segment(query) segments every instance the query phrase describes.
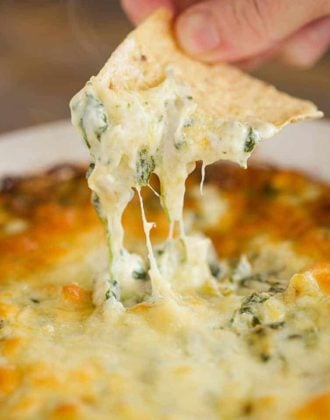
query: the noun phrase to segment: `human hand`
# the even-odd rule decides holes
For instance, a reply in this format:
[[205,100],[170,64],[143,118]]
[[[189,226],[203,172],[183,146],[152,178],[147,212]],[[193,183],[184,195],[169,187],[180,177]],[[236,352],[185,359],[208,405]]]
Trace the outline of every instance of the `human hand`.
[[152,12],[161,7],[169,9],[176,16],[175,29],[178,41],[182,48],[189,54],[205,62],[234,62],[242,67],[251,68],[257,67],[265,61],[274,56],[289,64],[301,67],[309,67],[313,65],[324,55],[330,44],[330,0],[121,0],[123,8],[134,23],[138,23]]

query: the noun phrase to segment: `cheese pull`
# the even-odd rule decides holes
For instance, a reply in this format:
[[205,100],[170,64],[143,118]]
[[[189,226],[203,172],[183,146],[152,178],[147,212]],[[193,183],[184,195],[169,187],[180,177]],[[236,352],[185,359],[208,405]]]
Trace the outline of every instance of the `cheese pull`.
[[[179,241],[185,242],[186,254],[184,261],[190,261],[194,258],[189,254],[189,249],[195,249],[199,245],[191,246],[192,238],[187,242],[183,226],[183,211],[186,180],[198,161],[202,161],[202,168],[219,160],[230,160],[246,168],[248,158],[259,142],[272,136],[288,123],[308,118],[315,118],[322,115],[312,103],[293,98],[227,65],[209,65],[200,63],[185,55],[178,47],[173,35],[171,18],[167,12],[161,11],[153,15],[127,37],[111,56],[103,68],[71,101],[72,121],[90,150],[91,160],[88,183],[93,192],[95,204],[108,232],[110,263],[109,285],[104,295],[119,300],[121,286],[129,281],[137,267],[128,264],[124,247],[124,233],[121,222],[123,214],[135,191],[147,185],[152,172],[159,178],[161,203],[172,226],[178,224],[180,228]],[[151,227],[144,217],[144,224],[149,257],[145,264],[152,282],[153,292],[164,297],[169,289],[165,284],[171,283],[171,279],[163,279],[154,257],[149,235]],[[203,273],[206,260],[201,257],[196,267],[196,272]],[[128,268],[123,271],[118,265]]]

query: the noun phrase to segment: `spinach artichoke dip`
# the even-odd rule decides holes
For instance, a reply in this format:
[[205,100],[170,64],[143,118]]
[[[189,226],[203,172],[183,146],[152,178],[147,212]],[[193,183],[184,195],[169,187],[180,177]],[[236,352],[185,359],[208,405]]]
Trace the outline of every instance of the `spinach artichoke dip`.
[[162,11],[155,14],[129,35],[113,54],[102,70],[71,101],[72,120],[90,150],[91,161],[87,174],[94,210],[82,168],[63,166],[29,178],[2,180],[0,196],[0,352],[0,418],[9,419],[324,419],[330,417],[330,210],[330,187],[296,172],[263,167],[246,168],[247,160],[258,143],[274,135],[288,123],[322,115],[313,104],[289,96],[227,65],[211,66],[195,62],[181,53],[173,39],[170,17]]

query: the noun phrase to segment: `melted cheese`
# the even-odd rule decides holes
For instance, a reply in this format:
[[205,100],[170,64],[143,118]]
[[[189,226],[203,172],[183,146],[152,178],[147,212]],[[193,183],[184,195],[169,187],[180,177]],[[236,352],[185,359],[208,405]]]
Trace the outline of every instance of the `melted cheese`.
[[[96,352],[98,362],[115,377],[114,395],[106,407],[118,418],[166,418],[181,419],[204,418],[246,418],[252,414],[255,419],[293,418],[311,394],[322,395],[328,390],[330,369],[326,354],[330,344],[329,323],[329,300],[324,298],[320,285],[325,268],[294,275],[288,283],[290,276],[308,264],[308,258],[298,256],[289,242],[274,243],[265,235],[257,236],[249,251],[249,256],[242,254],[235,264],[219,260],[211,242],[199,229],[222,229],[219,220],[228,218],[228,201],[208,185],[198,207],[202,222],[195,222],[196,206],[191,212],[190,233],[186,234],[183,221],[183,209],[186,180],[198,160],[202,161],[201,194],[205,173],[205,166],[219,159],[229,159],[244,166],[251,151],[246,145],[252,130],[256,143],[274,132],[273,127],[250,127],[237,122],[212,121],[208,127],[199,127],[193,100],[187,87],[179,84],[170,70],[166,79],[158,86],[138,95],[125,92],[120,94],[102,89],[94,79],[73,101],[73,123],[82,130],[91,149],[92,169],[89,175],[89,185],[94,192],[100,205],[99,211],[107,226],[111,253],[110,278],[105,274],[94,291],[94,302],[100,307],[87,322],[86,336],[104,345],[101,352]],[[170,221],[168,239],[154,248],[149,237],[154,224],[147,219],[140,187],[147,186],[152,172],[158,176],[161,190],[161,203]],[[124,247],[124,235],[121,219],[135,189],[138,194],[148,258],[129,253]],[[146,288],[144,296],[134,286],[133,273],[145,272],[148,268],[152,297]],[[187,127],[203,134],[198,142],[190,139]],[[313,351],[314,358],[308,365],[300,363]],[[93,116],[87,102],[98,104]],[[297,200],[286,197],[286,202],[297,206]],[[212,200],[212,212],[205,204],[205,199]],[[196,197],[196,185],[189,194]],[[132,299],[120,299],[131,292]],[[140,304],[133,296],[140,293]],[[104,349],[111,359],[104,356]]]
[[[95,311],[88,290],[75,283],[32,285],[22,281],[16,285],[14,290],[4,289],[0,301],[1,316],[6,320],[3,330],[0,393],[2,400],[0,414],[6,418],[9,412],[15,418],[21,415],[25,418],[69,418],[60,412],[71,407],[73,418],[83,419],[92,418],[104,419],[110,416],[120,419],[159,418],[190,419],[200,417],[212,419],[223,418],[243,418],[250,413],[256,419],[293,418],[293,412],[311,397],[325,392],[329,384],[329,364],[327,353],[330,344],[329,317],[329,299],[325,299],[313,276],[306,272],[304,286],[294,277],[285,293],[255,292],[244,295],[241,276],[235,277],[231,294],[222,294],[233,273],[229,273],[224,280],[204,289],[199,295],[185,293],[181,302],[171,299],[161,300],[155,303],[143,303],[115,313],[111,310]],[[272,252],[274,261],[281,255],[280,246],[274,246]],[[62,280],[72,278],[72,269],[68,272],[62,271]],[[29,302],[29,296],[35,296],[39,303]],[[251,261],[251,269],[256,270],[255,263]]]
[[[330,367],[328,351],[330,344],[330,280],[328,223],[329,187],[287,171],[220,166],[207,172],[204,198],[198,194],[198,181],[188,180],[186,203],[192,233],[205,228],[220,256],[220,261],[207,250],[213,277],[206,283],[198,283],[205,274],[188,281],[190,266],[185,267],[177,257],[185,251],[180,241],[168,241],[163,245],[165,219],[157,198],[149,190],[143,191],[147,218],[159,222],[153,233],[155,259],[165,279],[167,269],[187,270],[187,278],[180,277],[171,290],[181,298],[148,300],[151,284],[143,271],[137,271],[135,279],[127,278],[121,298],[127,309],[113,310],[115,305],[103,305],[104,289],[103,275],[107,276],[107,255],[102,227],[89,202],[89,195],[83,174],[78,179],[50,181],[51,172],[37,178],[21,180],[18,188],[0,195],[0,419],[113,419],[124,420],[153,419],[247,419],[325,419],[329,417],[330,383]],[[131,251],[144,243],[139,199],[135,196],[124,218],[124,225],[127,230],[127,248]],[[209,194],[217,202],[218,220],[210,219],[203,200]],[[200,235],[187,245],[198,246],[195,256],[211,244]],[[26,228],[12,233],[6,226],[19,218]],[[132,253],[127,258],[128,263],[141,270],[141,258]],[[92,294],[100,293],[100,305],[94,306]],[[165,258],[173,258],[173,263],[168,265]],[[169,248],[168,253],[161,253],[164,246]],[[230,249],[231,243],[240,248]],[[311,190],[319,193],[308,196]]]
[[[191,286],[208,282],[211,275],[208,266],[207,258],[209,243],[206,239],[186,237],[182,220],[186,179],[195,166],[195,161],[202,161],[202,175],[206,166],[220,159],[233,160],[244,167],[255,145],[263,139],[272,136],[277,129],[269,123],[249,125],[236,121],[227,122],[211,116],[206,126],[205,119],[199,117],[189,87],[178,81],[173,71],[169,68],[165,79],[159,85],[144,91],[137,92],[123,91],[117,92],[104,87],[102,81],[93,77],[83,90],[76,95],[71,104],[73,124],[78,128],[90,148],[92,164],[88,179],[89,186],[93,190],[108,231],[110,255],[110,276],[104,280],[112,287],[99,286],[105,291],[104,300],[111,296],[111,301],[120,299],[120,292],[125,293],[125,285],[137,269],[135,264],[136,258],[132,258],[124,248],[124,234],[121,221],[124,212],[133,195],[133,190],[139,191],[142,186],[147,186],[152,172],[159,177],[161,192],[161,203],[171,223],[170,242],[163,246],[163,253],[168,255],[162,257],[160,263],[163,267],[159,267],[154,256],[150,239],[152,224],[146,221],[141,198],[141,208],[148,251],[148,261],[143,265],[149,269],[154,297],[165,297],[171,294],[170,285],[191,282]],[[173,239],[172,231],[177,223],[180,231],[179,239]],[[164,269],[164,260],[169,267]]]

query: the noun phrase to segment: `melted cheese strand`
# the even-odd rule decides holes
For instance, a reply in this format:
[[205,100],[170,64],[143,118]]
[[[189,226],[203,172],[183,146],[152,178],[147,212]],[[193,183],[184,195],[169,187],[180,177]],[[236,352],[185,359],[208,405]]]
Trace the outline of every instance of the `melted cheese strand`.
[[167,241],[168,241],[172,240],[174,236],[175,222],[176,221],[171,221],[170,223],[168,237],[167,236]]
[[203,195],[203,188],[205,180],[205,173],[206,165],[203,161],[202,163],[201,170],[201,174],[200,189],[200,193],[202,197]]
[[141,193],[141,189],[137,187],[137,191],[139,199],[144,232],[145,234],[147,250],[148,250],[148,255],[150,266],[149,274],[151,280],[153,297],[157,298],[162,297],[169,296],[170,292],[170,288],[167,281],[163,279],[159,271],[155,258],[152,247],[150,236],[150,230],[154,227],[154,223],[147,221],[145,213],[143,199]]
[[150,190],[156,195],[156,197],[160,198],[160,194],[148,183],[148,185],[147,185]]

